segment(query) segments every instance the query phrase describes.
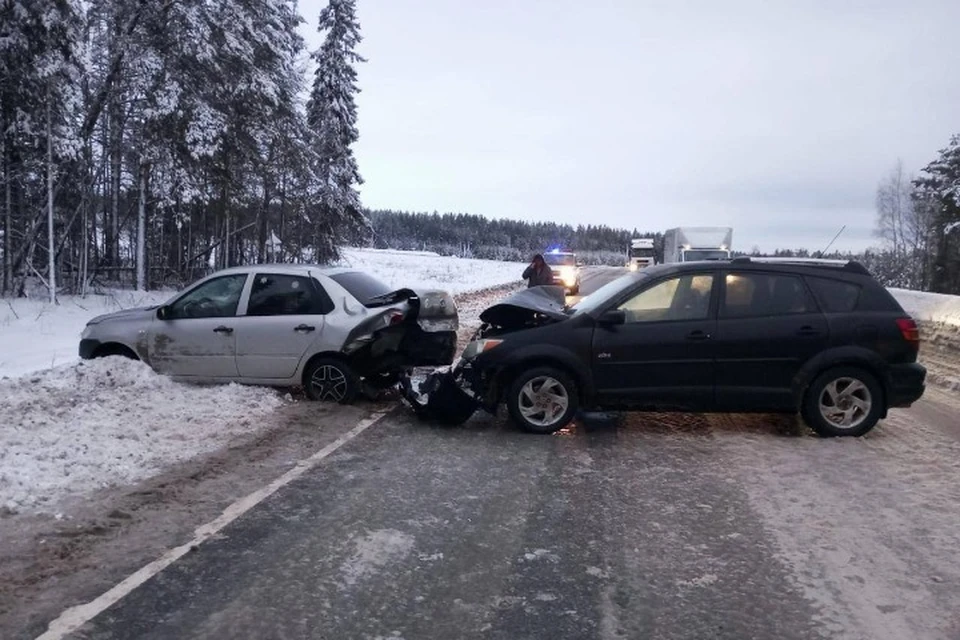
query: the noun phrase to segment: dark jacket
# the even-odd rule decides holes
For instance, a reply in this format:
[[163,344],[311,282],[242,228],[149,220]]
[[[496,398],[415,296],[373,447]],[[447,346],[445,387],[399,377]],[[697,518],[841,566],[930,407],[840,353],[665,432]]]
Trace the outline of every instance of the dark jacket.
[[541,286],[548,286],[553,285],[553,274],[551,268],[545,263],[539,271],[535,270],[533,265],[528,266],[526,270],[522,273],[522,278],[528,280],[528,287]]

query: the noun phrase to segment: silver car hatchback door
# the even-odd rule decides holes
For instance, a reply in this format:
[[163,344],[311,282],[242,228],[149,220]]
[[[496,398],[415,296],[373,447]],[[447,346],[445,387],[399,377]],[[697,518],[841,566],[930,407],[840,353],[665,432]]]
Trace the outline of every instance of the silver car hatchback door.
[[236,312],[248,274],[231,274],[208,280],[179,298],[167,307],[166,319],[154,319],[150,326],[147,348],[151,365],[159,372],[170,375],[209,378],[233,378],[237,377],[236,354]]
[[275,273],[257,273],[254,278],[245,314],[237,320],[237,365],[241,379],[289,379],[294,376],[304,355],[323,336],[326,314],[333,309],[333,304],[318,282],[309,276]]

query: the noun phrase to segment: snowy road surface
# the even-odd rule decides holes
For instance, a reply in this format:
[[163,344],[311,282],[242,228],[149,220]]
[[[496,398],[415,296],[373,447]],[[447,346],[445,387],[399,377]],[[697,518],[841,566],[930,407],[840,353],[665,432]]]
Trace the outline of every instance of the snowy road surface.
[[[190,553],[89,622],[77,638],[266,638],[752,638],[957,639],[960,631],[960,400],[933,388],[910,410],[896,410],[864,439],[826,440],[816,438],[792,416],[643,414],[586,417],[561,434],[541,438],[519,433],[499,418],[478,414],[462,429],[423,426],[400,408]],[[239,498],[347,431],[368,412],[390,404],[318,410],[307,402],[282,407],[271,454],[253,446],[239,459],[227,453],[212,467],[200,463],[123,496],[121,514],[80,529],[75,538],[50,536],[47,555],[65,557],[78,568],[72,578],[49,584],[43,595],[27,600],[0,593],[18,605],[0,621],[0,637],[33,637],[67,606],[89,601],[167,549],[192,538],[192,528],[215,518],[226,497]],[[583,282],[597,288],[618,272],[592,272]]]
[[868,437],[857,440],[821,440],[784,417],[635,414],[619,420],[592,419],[554,437],[534,437],[514,431],[495,418],[479,416],[461,429],[430,428],[398,411],[337,452],[327,463],[285,488],[89,623],[79,638],[266,638],[778,638],[949,639],[960,635],[960,443],[957,402],[935,390],[912,411],[898,411]]

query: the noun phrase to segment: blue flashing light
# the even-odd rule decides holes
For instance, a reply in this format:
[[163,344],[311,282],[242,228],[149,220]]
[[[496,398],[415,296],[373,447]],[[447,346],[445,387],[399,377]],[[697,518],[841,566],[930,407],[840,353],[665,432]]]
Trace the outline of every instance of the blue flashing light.
[[557,247],[555,247],[549,250],[550,255],[551,254],[558,254],[560,253],[560,249]]

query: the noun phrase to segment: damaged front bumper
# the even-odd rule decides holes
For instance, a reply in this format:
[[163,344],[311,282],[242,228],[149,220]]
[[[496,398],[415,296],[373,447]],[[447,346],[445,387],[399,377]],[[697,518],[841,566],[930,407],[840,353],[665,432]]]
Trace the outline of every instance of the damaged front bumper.
[[496,412],[504,379],[504,369],[489,361],[483,354],[488,348],[501,344],[506,334],[565,320],[569,317],[566,312],[562,287],[539,286],[523,290],[487,308],[480,316],[482,324],[458,362],[449,368],[432,372],[421,379],[413,379],[409,370],[400,378],[401,396],[420,418],[447,424],[463,424],[479,407],[490,413]]

